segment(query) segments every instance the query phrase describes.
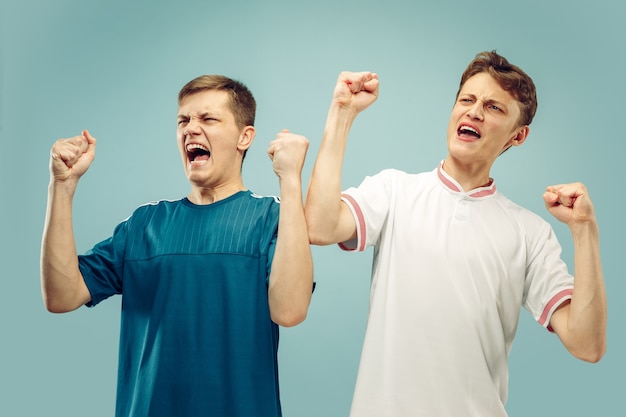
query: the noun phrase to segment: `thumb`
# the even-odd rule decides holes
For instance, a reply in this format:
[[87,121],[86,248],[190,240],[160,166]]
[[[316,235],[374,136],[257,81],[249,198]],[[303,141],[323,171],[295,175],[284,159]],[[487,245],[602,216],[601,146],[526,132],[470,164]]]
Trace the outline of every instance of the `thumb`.
[[89,131],[85,129],[85,130],[82,131],[83,136],[87,139],[89,144],[94,144],[96,141],[96,139],[91,135]]
[[85,130],[82,131],[82,135],[86,140],[81,143],[81,151],[84,153],[90,151],[95,151],[95,149],[96,139],[91,135],[89,131],[85,129]]

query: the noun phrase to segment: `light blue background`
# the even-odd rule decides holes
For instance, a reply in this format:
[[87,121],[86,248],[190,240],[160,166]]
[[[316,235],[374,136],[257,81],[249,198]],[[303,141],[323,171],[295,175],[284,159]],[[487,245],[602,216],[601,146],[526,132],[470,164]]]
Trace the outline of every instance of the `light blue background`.
[[[183,197],[189,191],[175,143],[176,94],[185,82],[203,73],[222,73],[246,82],[258,100],[257,139],[243,167],[247,187],[261,194],[277,194],[277,183],[264,149],[278,131],[284,127],[308,136],[311,144],[304,176],[307,180],[318,147],[334,83],[340,70],[371,70],[380,74],[380,99],[358,119],[351,134],[344,171],[344,186],[357,185],[364,176],[392,166],[414,172],[432,169],[445,155],[445,129],[461,72],[478,51],[495,49],[528,72],[537,83],[540,105],[527,143],[504,154],[493,170],[500,192],[550,220],[562,241],[565,258],[571,266],[573,252],[568,230],[548,216],[540,199],[545,186],[553,183],[585,181],[597,210],[609,307],[608,351],[600,364],[578,362],[524,311],[510,360],[510,395],[508,407],[511,417],[593,417],[626,415],[626,350],[624,181],[626,104],[626,3],[622,0],[576,1],[557,0],[497,1],[263,1],[158,1],[2,0],[0,159],[0,416],[112,416],[114,407],[120,298],[64,315],[47,314],[40,299],[38,259],[47,192],[49,148],[57,138],[72,136],[87,128],[98,138],[97,158],[77,190],[74,219],[78,249],[82,252],[111,233],[113,227],[139,205],[154,199]],[[347,254],[334,247],[314,247],[317,288],[306,323],[282,332],[280,356],[283,407],[285,417],[342,417],[348,414],[367,314],[369,274],[372,253]]]

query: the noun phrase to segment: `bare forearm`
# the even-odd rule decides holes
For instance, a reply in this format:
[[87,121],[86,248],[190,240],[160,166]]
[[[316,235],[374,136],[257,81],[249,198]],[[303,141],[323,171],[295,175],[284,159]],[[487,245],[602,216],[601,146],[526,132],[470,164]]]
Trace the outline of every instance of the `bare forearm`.
[[574,265],[575,271],[574,288],[571,301],[554,312],[551,321],[552,326],[570,353],[580,359],[591,362],[597,362],[603,355],[606,349],[606,333],[607,311],[606,297],[602,271],[600,257],[598,230],[596,222],[594,221],[571,225],[571,229],[574,243]]
[[46,308],[53,312],[62,312],[74,310],[89,300],[85,298],[84,283],[78,267],[78,261],[72,225],[72,209],[73,187],[56,186],[52,183],[49,188],[48,204],[42,242],[41,257],[41,280],[43,300]]
[[598,361],[604,354],[606,347],[607,302],[601,264],[598,226],[594,213],[593,205],[587,189],[583,183],[549,185],[543,195],[547,210],[560,221],[568,225],[572,234],[574,245],[574,288],[571,301],[555,311],[552,316],[551,325],[569,351],[577,358],[592,362]]
[[314,165],[308,188],[305,207],[306,219],[311,243],[324,245],[338,242],[342,240],[337,236],[338,226],[340,221],[341,195],[341,174],[343,162],[349,131],[355,118],[356,114],[335,107],[331,107],[317,158]]
[[273,319],[276,323],[286,327],[296,325],[305,319],[308,309],[311,297],[313,282],[313,271],[312,260],[302,202],[302,191],[300,178],[281,180],[281,199],[277,241],[272,265],[269,292],[270,311]]
[[607,302],[601,264],[599,243],[598,228],[595,222],[572,226],[572,232],[574,243],[574,268],[575,281],[573,294],[569,310],[568,327],[577,340],[577,344],[600,355],[604,353],[606,342]]

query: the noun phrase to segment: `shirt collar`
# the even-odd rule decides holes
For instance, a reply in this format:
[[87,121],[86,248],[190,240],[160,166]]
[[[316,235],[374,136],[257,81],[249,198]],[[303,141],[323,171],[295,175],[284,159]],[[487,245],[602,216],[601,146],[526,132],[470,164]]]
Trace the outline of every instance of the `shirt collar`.
[[462,194],[469,197],[478,198],[490,196],[496,193],[496,185],[493,178],[489,178],[489,181],[487,185],[471,190],[467,192],[462,188],[460,184],[443,170],[444,161],[442,161],[437,168],[437,176],[441,183],[449,190],[456,193]]

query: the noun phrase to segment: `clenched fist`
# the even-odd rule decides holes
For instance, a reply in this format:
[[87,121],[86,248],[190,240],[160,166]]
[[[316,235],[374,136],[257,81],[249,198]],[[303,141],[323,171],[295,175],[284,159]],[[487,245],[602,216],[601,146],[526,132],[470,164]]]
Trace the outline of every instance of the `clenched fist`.
[[275,139],[271,141],[267,151],[268,155],[272,161],[274,171],[279,178],[284,179],[288,176],[300,177],[309,143],[309,141],[303,136],[291,133],[288,129],[283,129],[277,135]]
[[60,139],[56,141],[51,150],[50,169],[53,181],[64,181],[73,180],[77,181],[88,169],[95,157],[96,139],[91,136],[87,130],[84,130],[81,135],[69,138]]

